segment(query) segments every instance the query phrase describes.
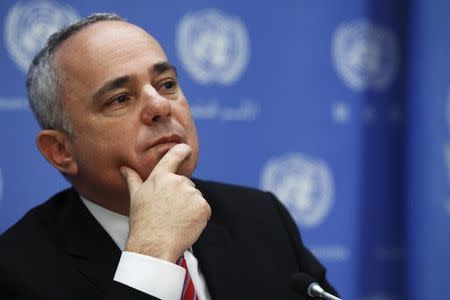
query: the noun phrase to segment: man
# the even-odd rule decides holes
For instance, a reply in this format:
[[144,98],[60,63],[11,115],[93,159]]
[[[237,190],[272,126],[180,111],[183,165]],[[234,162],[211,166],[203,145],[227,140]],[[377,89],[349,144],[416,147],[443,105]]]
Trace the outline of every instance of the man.
[[190,179],[198,158],[198,140],[188,104],[177,81],[177,74],[157,41],[142,29],[112,14],[95,14],[55,33],[34,60],[28,74],[27,85],[30,104],[42,128],[36,139],[37,146],[46,159],[70,181],[74,187],[58,194],[42,205],[32,210],[0,238],[0,296],[4,299],[155,299],[301,299],[292,289],[290,279],[296,272],[305,272],[316,278],[326,289],[333,291],[326,280],[324,269],[302,245],[295,225],[287,212],[273,195],[250,189]]

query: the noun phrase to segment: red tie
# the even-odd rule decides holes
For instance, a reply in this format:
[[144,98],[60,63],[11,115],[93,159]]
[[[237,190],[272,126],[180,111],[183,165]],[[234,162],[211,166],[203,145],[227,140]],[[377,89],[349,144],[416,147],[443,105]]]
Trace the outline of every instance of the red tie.
[[186,270],[186,274],[183,287],[183,291],[181,296],[181,300],[198,300],[198,297],[195,290],[194,285],[191,278],[188,270],[187,267],[185,259],[183,255],[178,261],[177,264],[184,268]]

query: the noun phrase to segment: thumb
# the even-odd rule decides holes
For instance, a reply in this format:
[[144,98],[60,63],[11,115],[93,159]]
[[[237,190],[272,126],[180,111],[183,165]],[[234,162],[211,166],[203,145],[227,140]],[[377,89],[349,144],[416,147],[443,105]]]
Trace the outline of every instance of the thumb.
[[140,176],[137,172],[130,168],[125,166],[121,166],[123,167],[120,167],[120,172],[122,175],[127,181],[128,188],[130,197],[137,191],[142,184],[143,182]]

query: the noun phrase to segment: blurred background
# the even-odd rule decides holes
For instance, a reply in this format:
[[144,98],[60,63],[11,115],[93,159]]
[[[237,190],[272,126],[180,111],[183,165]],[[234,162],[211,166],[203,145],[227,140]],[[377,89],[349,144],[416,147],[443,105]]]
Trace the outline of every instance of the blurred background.
[[0,126],[2,133],[0,152],[0,233],[11,226],[30,208],[40,203],[69,184],[41,157],[33,142],[39,128],[28,106],[24,84],[26,71],[32,58],[50,34],[62,26],[94,12],[115,12],[146,29],[159,40],[172,63],[176,65],[184,92],[189,101],[197,124],[201,145],[201,155],[196,177],[256,187],[274,192],[289,209],[300,229],[304,241],[327,268],[329,278],[345,299],[378,300],[415,299],[444,299],[450,280],[450,1],[440,0],[392,1],[385,0],[297,1],[166,1],[2,0],[0,4]]

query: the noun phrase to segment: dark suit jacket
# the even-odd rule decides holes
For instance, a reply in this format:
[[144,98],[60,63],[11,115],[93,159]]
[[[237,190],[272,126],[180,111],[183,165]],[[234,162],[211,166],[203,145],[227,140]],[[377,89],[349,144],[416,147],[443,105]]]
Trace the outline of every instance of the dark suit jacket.
[[[325,279],[325,270],[303,245],[296,226],[286,210],[272,194],[246,188],[196,180],[197,187],[208,201],[212,209],[212,216],[207,226],[192,248],[206,280],[212,299],[303,299],[291,288],[291,276],[300,271],[306,272],[316,278],[325,289],[334,292]],[[153,299],[155,298],[112,280],[121,252],[112,239],[89,212],[73,189],[68,189],[56,195],[45,203],[31,210],[15,225],[0,237],[0,299]]]

